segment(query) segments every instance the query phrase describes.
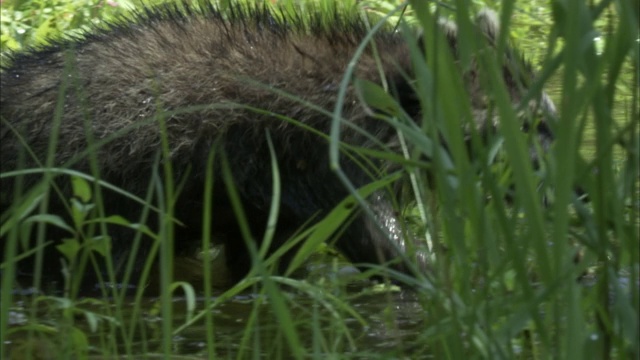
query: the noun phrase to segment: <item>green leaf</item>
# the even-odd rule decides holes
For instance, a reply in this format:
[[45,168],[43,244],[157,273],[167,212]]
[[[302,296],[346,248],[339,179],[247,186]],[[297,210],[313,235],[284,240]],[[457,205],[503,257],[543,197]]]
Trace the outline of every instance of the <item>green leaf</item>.
[[171,284],[170,288],[170,292],[173,293],[176,289],[181,288],[184,293],[184,298],[186,306],[186,320],[188,321],[193,318],[194,313],[196,308],[196,301],[197,303],[196,293],[192,285],[187,282],[179,281],[180,282],[175,282]]
[[149,227],[144,224],[132,223],[123,217],[119,215],[113,215],[107,217],[103,219],[98,219],[88,220],[85,224],[98,223],[104,223],[118,225],[138,231],[153,238],[157,238],[157,235],[151,231]]
[[39,39],[44,39],[48,38],[51,33],[56,30],[55,29],[55,28],[52,23],[53,23],[53,19],[47,19],[46,21],[41,24],[35,29],[34,38]]
[[354,82],[355,87],[358,95],[364,103],[368,106],[391,116],[399,116],[401,112],[398,104],[382,87],[377,84],[367,80],[357,79]]
[[71,205],[72,216],[74,224],[78,230],[82,226],[84,221],[87,216],[95,206],[94,204],[86,204],[82,202],[75,198],[70,199]]
[[44,214],[39,214],[31,216],[25,220],[25,223],[47,223],[57,227],[68,231],[73,234],[74,230],[58,215]]
[[56,249],[61,253],[71,262],[72,262],[76,259],[77,255],[81,248],[79,241],[75,239],[64,239],[62,244],[56,246]]
[[93,238],[86,244],[88,250],[97,252],[103,256],[107,256],[109,254],[111,246],[111,237],[107,235],[100,235],[102,236],[97,236]]
[[31,331],[37,333],[49,335],[54,335],[58,333],[58,329],[53,326],[48,325],[40,323],[30,323],[25,325],[16,327],[11,327],[7,329],[7,335],[13,334],[21,332],[29,332]]
[[83,202],[86,203],[91,200],[92,195],[91,188],[88,182],[84,179],[76,176],[71,176],[71,183],[73,191],[73,195],[78,198]]
[[88,325],[91,332],[94,333],[97,331],[99,322],[101,320],[99,316],[92,312],[84,311],[86,312],[83,312]]
[[73,348],[75,351],[76,358],[86,358],[86,354],[89,348],[88,338],[84,332],[80,329],[76,327],[72,327],[70,333],[71,337],[71,341],[73,345]]
[[0,228],[0,237],[4,236],[11,228],[15,227],[18,222],[32,212],[35,207],[39,205],[44,196],[41,192],[36,195],[32,192],[27,199],[21,201],[15,209],[11,211],[11,217],[9,217],[7,221],[4,222]]

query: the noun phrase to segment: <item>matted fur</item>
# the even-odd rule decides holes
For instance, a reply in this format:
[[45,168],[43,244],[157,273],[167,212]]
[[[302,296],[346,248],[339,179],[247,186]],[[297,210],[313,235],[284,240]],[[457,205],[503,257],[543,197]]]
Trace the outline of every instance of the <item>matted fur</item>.
[[[261,240],[272,199],[272,168],[266,133],[272,138],[282,181],[281,212],[273,250],[310,219],[320,219],[349,194],[329,166],[327,139],[281,118],[291,118],[326,135],[332,119],[306,103],[331,111],[335,108],[339,85],[355,51],[368,31],[359,17],[335,14],[329,26],[314,12],[306,18],[284,14],[273,15],[268,9],[235,9],[224,15],[214,10],[179,9],[167,6],[143,10],[131,20],[117,22],[91,34],[54,42],[49,46],[12,55],[11,65],[3,69],[0,80],[2,91],[0,99],[1,172],[14,171],[18,166],[18,154],[25,151],[17,133],[24,139],[35,159],[27,153],[23,167],[36,167],[45,162],[56,111],[61,110],[55,164],[91,173],[87,157],[76,158],[88,149],[87,132],[96,141],[111,139],[95,150],[101,179],[144,198],[161,149],[161,135],[158,118],[165,119],[170,158],[175,178],[186,182],[176,203],[175,215],[185,226],[175,226],[177,252],[200,244],[204,187],[208,155],[216,146],[228,157],[234,179],[251,224],[254,238]],[[336,247],[355,263],[383,264],[399,258],[409,247],[418,251],[409,260],[425,270],[427,257],[411,237],[406,237],[386,192],[379,191],[368,199],[376,218],[357,215],[336,242]],[[400,34],[384,30],[373,37],[380,56],[376,59],[370,47],[357,62],[354,77],[380,83],[382,73],[403,107],[415,120],[421,119],[419,106],[407,75],[413,74],[409,50]],[[238,229],[216,165],[213,230],[225,242],[228,266],[236,279],[243,277],[252,265]],[[396,129],[370,118],[351,86],[345,96],[342,117],[375,137],[382,144],[397,143]],[[106,214],[118,214],[136,222],[142,206],[105,190],[103,197]],[[363,186],[376,178],[376,169],[388,169],[390,165],[371,159],[372,168],[366,169],[346,158],[342,165],[356,186]],[[368,137],[346,126],[341,140],[347,144],[375,148]],[[112,228],[114,251],[126,253],[133,234],[120,228]],[[12,197],[12,178],[1,179],[4,200]],[[455,47],[455,28],[448,24],[444,29],[451,45]],[[394,261],[391,267],[404,272],[411,271],[404,261]],[[61,202],[53,200],[50,212],[63,213]],[[498,29],[482,22],[483,30],[492,37]],[[66,196],[71,196],[67,179],[58,182]],[[472,100],[483,96],[470,89]],[[6,210],[12,201],[3,201],[2,210]],[[29,176],[28,185],[38,180]],[[152,214],[149,226],[155,227]]]

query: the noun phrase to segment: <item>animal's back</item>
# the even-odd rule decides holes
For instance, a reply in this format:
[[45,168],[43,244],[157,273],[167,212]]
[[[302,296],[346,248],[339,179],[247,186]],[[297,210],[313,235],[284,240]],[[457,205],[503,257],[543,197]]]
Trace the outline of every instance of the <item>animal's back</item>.
[[[227,19],[214,12],[189,17],[172,10],[142,15],[133,23],[123,23],[79,41],[62,41],[44,49],[16,56],[2,75],[2,117],[23,133],[37,156],[46,153],[56,107],[64,106],[60,121],[58,163],[62,164],[86,147],[84,127],[88,127],[97,140],[122,130],[122,135],[102,148],[101,164],[105,170],[123,171],[122,157],[128,158],[131,171],[139,170],[159,147],[157,118],[161,115],[167,119],[167,130],[174,160],[188,159],[197,142],[204,138],[210,139],[224,133],[228,126],[243,122],[261,138],[265,126],[277,132],[279,127],[248,109],[233,105],[241,104],[295,119],[325,130],[329,119],[303,103],[308,102],[324,109],[333,109],[337,90],[346,67],[366,30],[357,27],[326,29],[319,34],[296,22],[279,25],[258,10],[246,10]],[[382,59],[389,69],[399,60],[407,67],[408,56],[406,47],[399,37],[387,34],[378,38],[385,48]],[[356,75],[375,81],[379,72],[372,56],[368,53],[359,63]],[[357,101],[349,91],[345,118],[362,117],[361,107],[349,105]],[[267,88],[276,88],[299,99],[287,98]],[[14,150],[15,142],[6,140],[3,150]],[[58,96],[64,87],[65,97]]]
[[[209,154],[217,145],[227,157],[256,238],[261,239],[272,199],[272,168],[267,136],[272,140],[282,181],[281,212],[274,249],[311,218],[324,215],[349,193],[329,167],[326,135],[332,118],[327,113],[334,108],[338,89],[348,65],[367,30],[357,17],[335,17],[332,26],[311,25],[294,16],[280,23],[266,9],[240,10],[226,17],[213,10],[189,14],[171,8],[159,8],[81,39],[65,39],[47,47],[16,55],[1,74],[2,173],[24,167],[37,167],[45,162],[52,137],[57,139],[54,164],[92,173],[89,158],[96,159],[100,179],[144,198],[158,163],[170,160],[177,181],[185,181],[176,205],[176,216],[184,226],[176,226],[181,249],[201,238],[204,184]],[[383,262],[396,257],[405,246],[400,227],[394,225],[392,236],[386,235],[372,221],[359,217],[337,244],[355,262]],[[380,55],[367,50],[358,61],[355,76],[379,83],[381,72],[407,90],[405,75],[411,68],[407,46],[399,35],[382,31],[375,39]],[[217,188],[213,222],[214,231],[226,233],[227,260],[238,277],[244,275],[251,263],[236,225],[231,225],[232,210],[220,183],[220,168],[216,166]],[[343,117],[385,142],[395,136],[394,128],[368,117],[350,84],[344,103]],[[106,215],[119,214],[135,221],[142,207],[108,191],[103,197]],[[349,161],[343,165],[358,186],[372,181],[372,173]],[[344,141],[362,147],[368,140],[365,134],[352,130],[345,132]],[[376,210],[384,217],[396,217],[390,202],[377,196]],[[114,248],[126,248],[131,234],[118,234],[116,229]],[[12,178],[2,179],[4,196],[10,197]],[[58,183],[65,196],[70,196],[69,181],[62,178]],[[168,140],[168,159],[162,155],[162,136]],[[55,201],[50,210],[57,213],[65,207]],[[19,165],[19,153],[27,154]],[[27,185],[39,178],[28,177]],[[318,22],[321,15],[309,15]],[[29,148],[26,153],[21,138]]]

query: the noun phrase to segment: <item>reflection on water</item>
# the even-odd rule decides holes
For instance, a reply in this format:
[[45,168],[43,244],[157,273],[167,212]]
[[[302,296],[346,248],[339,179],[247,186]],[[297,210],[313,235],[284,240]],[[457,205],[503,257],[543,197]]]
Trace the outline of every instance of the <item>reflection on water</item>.
[[[316,297],[291,289],[283,289],[293,327],[306,353],[321,356],[331,354],[366,359],[410,358],[414,359],[431,358],[429,350],[424,348],[424,337],[435,335],[425,333],[429,319],[431,309],[425,309],[419,295],[413,291],[400,289],[379,291],[368,281],[355,281],[336,287],[327,287],[327,293],[341,298],[355,315],[335,304],[324,303],[328,298]],[[234,297],[206,311],[211,318],[209,325],[203,318],[172,337],[171,351],[173,359],[228,358],[255,356],[262,358],[290,358],[280,321],[268,296],[249,292]],[[159,298],[145,298],[140,302],[142,317],[133,313],[134,298],[124,299],[122,319],[133,322],[116,325],[115,329],[135,329],[128,350],[122,340],[115,340],[119,353],[143,354],[151,358],[162,357],[163,345],[163,320],[159,315]],[[9,354],[19,354],[27,346],[34,350],[37,358],[49,359],[46,354],[61,354],[59,336],[68,336],[60,332],[46,336],[28,337],[26,331],[9,335],[5,344],[9,349]],[[86,320],[79,317],[74,322],[89,338],[89,345],[99,348],[106,338],[120,339],[121,332],[94,331]],[[612,304],[630,301],[630,273],[624,269],[610,291]],[[173,299],[173,330],[189,320],[187,301],[182,296]],[[15,308],[8,313],[10,328],[28,323],[27,300],[14,303]],[[43,326],[60,322],[59,318],[51,317],[50,309],[43,308],[38,315]],[[197,311],[204,311],[208,304],[218,299],[218,294],[210,299],[199,297],[196,303]],[[585,292],[598,291],[592,284],[594,279],[585,278],[581,280]],[[104,306],[95,304],[96,312],[106,313]],[[353,269],[346,266],[344,272],[352,274]],[[335,268],[332,264],[326,263],[325,269]]]
[[[392,355],[401,353],[415,355],[426,319],[427,314],[418,301],[416,294],[406,290],[382,293],[372,293],[354,296],[367,290],[359,286],[348,289],[355,295],[348,300],[348,304],[365,322],[341,313],[340,319],[336,319],[330,311],[316,300],[300,293],[292,292],[287,294],[288,306],[295,330],[306,350],[314,348],[314,339],[334,336],[332,347],[321,352],[355,353],[368,358],[387,358]],[[204,320],[191,325],[178,335],[173,337],[172,347],[176,354],[188,354],[205,357],[212,357],[207,348],[208,334],[213,333],[213,344],[216,357],[235,357],[243,351],[245,355],[259,353],[267,358],[275,351],[273,347],[275,343],[282,343],[282,328],[267,299],[252,294],[234,297],[209,311],[213,321],[213,332],[209,332]],[[144,346],[152,352],[161,352],[162,345],[160,333],[161,322],[159,318],[150,318],[145,325],[145,333],[158,335],[144,339]],[[178,325],[185,321],[187,312],[184,299],[176,299],[174,324]],[[247,331],[247,326],[252,326],[251,341],[243,341]],[[152,309],[155,305],[155,301],[149,299],[144,308]],[[205,307],[205,299],[199,299],[198,308]],[[277,350],[287,355],[287,348]]]

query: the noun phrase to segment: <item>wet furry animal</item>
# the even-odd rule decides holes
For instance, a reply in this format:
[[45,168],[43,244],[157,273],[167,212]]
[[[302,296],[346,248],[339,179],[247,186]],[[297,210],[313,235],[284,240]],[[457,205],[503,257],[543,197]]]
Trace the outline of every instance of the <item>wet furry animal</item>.
[[[271,253],[299,229],[322,218],[349,194],[329,165],[327,137],[319,135],[329,133],[331,118],[303,102],[331,111],[335,108],[338,90],[347,66],[368,30],[358,17],[335,15],[331,26],[323,26],[320,15],[311,14],[308,26],[298,17],[285,15],[285,21],[277,21],[267,9],[236,9],[224,15],[214,10],[178,10],[169,6],[144,10],[132,19],[82,37],[55,41],[51,45],[11,55],[11,64],[1,72],[1,173],[24,168],[36,168],[45,163],[52,133],[58,133],[53,164],[95,175],[90,159],[93,155],[100,179],[142,198],[148,193],[150,180],[156,176],[163,180],[163,165],[170,161],[175,181],[182,184],[174,205],[176,253],[188,253],[201,242],[204,185],[211,152],[215,150],[213,203],[212,233],[225,244],[227,264],[235,281],[247,274],[252,264],[222,179],[221,157],[227,160],[255,242],[262,240],[272,201],[272,160],[267,138],[271,139],[281,181],[280,211]],[[413,237],[405,235],[387,190],[379,190],[366,199],[374,217],[357,212],[334,243],[353,263],[382,264],[409,274],[415,269],[406,262],[416,263],[419,270],[427,269],[425,254]],[[381,84],[381,72],[400,105],[417,121],[421,120],[420,106],[411,84],[412,66],[408,47],[400,34],[384,30],[373,37],[380,57],[378,61],[369,48],[358,61],[353,76]],[[351,86],[343,102],[342,117],[365,132],[344,125],[341,142],[375,150],[381,143],[397,149],[397,132],[393,127],[371,118]],[[395,166],[379,159],[355,159],[343,155],[342,167],[356,187],[365,186]],[[121,215],[133,222],[139,221],[142,205],[104,188],[101,196],[105,215]],[[134,232],[120,227],[109,227],[116,259],[127,255]],[[13,205],[14,178],[2,178],[2,211]],[[473,76],[469,76],[467,86],[474,105],[480,110],[483,97]],[[60,175],[55,182],[66,200],[72,195],[68,178]],[[55,194],[47,212],[63,214],[68,211]],[[498,28],[487,15],[478,21],[488,36]],[[513,102],[518,103],[517,80],[505,67],[505,81],[513,83]],[[452,47],[456,46],[456,34],[454,25],[442,26]],[[41,180],[41,176],[26,176],[23,183],[27,189]],[[157,215],[153,211],[146,222],[154,232],[158,226]],[[55,251],[48,251],[48,266],[58,266]],[[162,134],[166,135],[168,152],[162,153]],[[293,119],[316,132],[282,119]],[[90,143],[104,142],[87,153]],[[69,236],[49,229],[53,237]],[[153,189],[152,204],[160,203]],[[143,251],[150,249],[150,241],[144,242]],[[286,265],[290,254],[281,261]]]

